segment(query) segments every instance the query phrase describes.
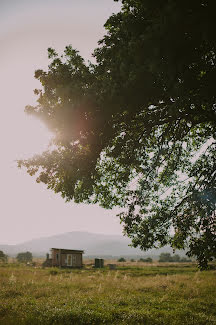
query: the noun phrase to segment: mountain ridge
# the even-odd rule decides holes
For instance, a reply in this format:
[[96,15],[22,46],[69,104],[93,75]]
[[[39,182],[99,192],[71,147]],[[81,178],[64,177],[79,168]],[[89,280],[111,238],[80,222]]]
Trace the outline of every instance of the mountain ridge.
[[[172,253],[172,248],[167,246],[159,249],[151,249],[147,251],[143,251],[138,248],[134,248],[129,246],[131,242],[129,238],[122,235],[102,234],[88,232],[82,231],[74,231],[72,232],[63,233],[45,237],[37,238],[19,244],[13,245],[0,245],[0,249],[10,256],[14,256],[20,252],[28,251],[32,252],[33,256],[44,256],[51,250],[49,249],[54,247],[59,248],[84,250],[84,256],[136,256],[134,255],[143,256],[157,256],[161,254],[161,252],[167,252]],[[178,251],[177,253],[182,256],[184,256],[186,252]]]

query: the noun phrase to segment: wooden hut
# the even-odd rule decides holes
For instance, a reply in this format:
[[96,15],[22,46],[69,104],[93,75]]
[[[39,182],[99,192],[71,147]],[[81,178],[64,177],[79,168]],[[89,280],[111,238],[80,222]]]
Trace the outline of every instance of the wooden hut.
[[51,248],[51,254],[50,258],[48,253],[47,255],[47,259],[44,264],[44,266],[53,266],[60,267],[77,268],[82,267],[83,263],[82,254],[85,252],[82,250],[62,249],[60,248]]

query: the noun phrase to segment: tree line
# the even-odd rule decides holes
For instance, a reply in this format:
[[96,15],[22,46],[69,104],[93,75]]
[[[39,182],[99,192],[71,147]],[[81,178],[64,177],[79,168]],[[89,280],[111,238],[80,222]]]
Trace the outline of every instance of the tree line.
[[[31,252],[27,251],[28,252],[21,252],[17,254],[16,259],[17,261],[21,263],[25,263],[32,262],[33,257]],[[5,262],[9,261],[8,260],[8,256],[2,251],[0,251],[0,261]]]
[[[191,262],[191,259],[190,259],[186,257],[181,257],[177,254],[173,255],[173,256],[169,253],[161,253],[158,260],[160,262]],[[151,263],[153,262],[153,259],[150,257],[146,257],[148,258],[140,258],[136,261],[140,262]],[[127,260],[123,257],[122,257],[118,259],[118,262],[126,262]],[[135,262],[135,259],[130,259],[131,262]]]

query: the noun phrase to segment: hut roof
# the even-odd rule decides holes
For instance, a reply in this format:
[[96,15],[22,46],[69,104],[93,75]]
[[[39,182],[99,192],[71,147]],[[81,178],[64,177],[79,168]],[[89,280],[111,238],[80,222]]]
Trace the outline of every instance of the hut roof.
[[68,251],[76,253],[84,253],[84,250],[76,250],[72,249],[58,248],[50,248],[53,250],[57,250]]

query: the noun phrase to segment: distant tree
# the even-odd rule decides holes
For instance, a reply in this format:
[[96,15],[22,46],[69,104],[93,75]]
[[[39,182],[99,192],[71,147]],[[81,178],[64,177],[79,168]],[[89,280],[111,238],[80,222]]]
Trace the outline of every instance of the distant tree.
[[32,253],[27,251],[28,252],[24,252],[18,253],[16,258],[18,262],[24,263],[31,262],[33,257],[32,258]]
[[152,261],[152,258],[149,257],[145,259],[145,262],[150,263],[152,263],[153,259]]
[[140,262],[144,262],[144,260],[145,259],[141,258],[137,261]]
[[186,257],[182,257],[180,260],[180,262],[191,262],[191,259],[189,259]]
[[161,253],[159,258],[159,262],[181,262],[181,259],[179,255],[177,254],[176,254],[172,256],[171,255],[170,253]]
[[159,257],[159,262],[172,262],[172,258],[170,253],[161,253]]
[[136,261],[134,259],[130,259],[131,263],[132,262]]
[[172,261],[175,262],[180,262],[181,260],[180,256],[177,254],[176,254],[172,256]]
[[150,263],[152,262],[152,258],[148,257],[146,258],[141,258],[137,261],[141,262],[145,262]]
[[7,262],[7,256],[8,255],[4,254],[4,252],[0,250],[0,261]]
[[126,262],[126,259],[122,257],[118,259],[118,262]]

